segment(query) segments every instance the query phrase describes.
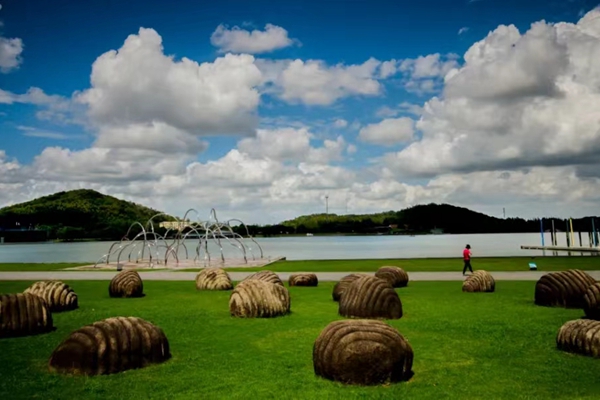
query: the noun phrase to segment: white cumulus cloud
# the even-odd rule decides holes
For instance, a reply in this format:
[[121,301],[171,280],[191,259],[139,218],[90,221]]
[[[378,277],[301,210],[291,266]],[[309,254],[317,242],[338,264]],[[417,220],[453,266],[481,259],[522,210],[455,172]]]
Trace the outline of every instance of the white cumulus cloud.
[[293,103],[299,102],[309,105],[330,105],[342,98],[350,96],[378,96],[383,89],[377,78],[377,73],[380,63],[377,59],[371,58],[362,64],[350,65],[341,64],[330,66],[319,60],[280,60],[276,61],[260,60],[258,64],[266,78],[264,83],[270,83],[275,86],[274,92],[278,94],[283,100]]
[[140,28],[138,34],[130,35],[119,50],[112,50],[100,56],[93,64],[91,79],[92,87],[79,95],[77,99],[88,106],[90,116],[97,124],[106,125],[146,124],[157,121],[196,135],[231,134],[253,134],[257,123],[256,112],[260,96],[256,88],[262,81],[262,74],[254,64],[254,58],[249,55],[236,55],[228,54],[213,61],[200,64],[185,57],[178,61],[164,54],[160,35],[152,29]]
[[403,174],[435,175],[451,171],[473,171],[536,166],[581,165],[599,164],[600,144],[600,10],[592,10],[576,24],[568,23],[550,24],[538,21],[523,35],[513,26],[501,26],[470,48],[465,55],[465,65],[446,73],[444,98],[434,97],[426,103],[417,127],[422,133],[423,138],[397,153],[387,154],[385,161],[390,170]]
[[377,123],[368,125],[362,128],[359,133],[359,139],[365,142],[387,146],[389,146],[408,142],[413,139],[414,131],[414,120],[407,117],[385,119]]
[[270,52],[290,46],[297,42],[289,38],[287,30],[279,26],[267,23],[264,30],[256,30],[250,31],[242,29],[236,26],[230,29],[224,25],[220,24],[216,29],[211,36],[211,42],[214,46],[219,47],[221,52],[245,53],[256,54]]
[[8,38],[0,36],[0,72],[5,73],[11,72],[19,67],[23,60],[22,59],[21,54],[23,51],[23,43],[22,39],[18,38]]
[[337,161],[341,159],[346,144],[342,136],[338,136],[336,140],[325,139],[322,147],[312,147],[310,141],[316,137],[306,128],[280,128],[278,129],[258,129],[256,138],[247,138],[242,140],[237,144],[240,151],[253,157],[259,159],[264,157],[282,162],[289,161],[307,161],[320,164],[326,164],[332,161]]

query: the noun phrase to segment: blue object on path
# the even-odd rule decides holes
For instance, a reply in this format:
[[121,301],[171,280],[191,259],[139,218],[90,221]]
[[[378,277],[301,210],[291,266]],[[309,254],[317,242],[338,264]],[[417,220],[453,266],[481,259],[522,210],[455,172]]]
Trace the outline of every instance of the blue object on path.
[[534,263],[529,263],[529,266],[530,270],[537,270],[537,265]]

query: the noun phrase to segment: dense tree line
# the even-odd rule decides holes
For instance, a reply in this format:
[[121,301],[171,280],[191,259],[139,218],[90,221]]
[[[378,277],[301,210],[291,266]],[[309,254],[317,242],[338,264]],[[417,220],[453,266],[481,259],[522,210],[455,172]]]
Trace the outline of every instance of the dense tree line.
[[[389,211],[381,213],[357,215],[318,214],[302,216],[262,230],[268,234],[276,234],[280,231],[299,234],[309,233],[349,233],[362,234],[375,233],[398,234],[408,234],[429,233],[433,230],[440,230],[444,233],[515,233],[540,232],[540,219],[504,218],[497,218],[467,209],[446,204],[419,205],[399,211]],[[573,230],[578,231],[591,231],[591,217],[573,219]],[[544,220],[544,230],[550,230],[552,219],[557,230],[563,231],[567,230],[567,220],[554,218]]]

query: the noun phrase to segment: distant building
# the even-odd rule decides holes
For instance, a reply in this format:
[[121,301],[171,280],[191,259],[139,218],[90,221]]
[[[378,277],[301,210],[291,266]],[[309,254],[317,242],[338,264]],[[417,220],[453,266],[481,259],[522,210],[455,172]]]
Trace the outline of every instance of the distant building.
[[162,221],[164,222],[160,222],[159,227],[174,230],[179,229],[181,230],[189,226],[190,226],[189,221]]
[[430,233],[433,234],[443,234],[444,232],[445,231],[441,228],[433,228],[435,229],[431,229]]

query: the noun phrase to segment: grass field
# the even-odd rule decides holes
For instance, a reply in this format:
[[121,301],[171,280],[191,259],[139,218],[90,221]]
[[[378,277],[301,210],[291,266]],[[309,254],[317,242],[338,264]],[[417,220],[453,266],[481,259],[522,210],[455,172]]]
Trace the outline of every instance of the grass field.
[[0,271],[46,271],[61,270],[67,268],[80,266],[86,264],[82,263],[0,263]]
[[[291,288],[292,315],[271,319],[238,319],[230,317],[228,311],[229,292],[197,292],[192,282],[145,282],[146,297],[137,299],[112,299],[108,297],[107,282],[74,281],[68,283],[79,293],[79,310],[53,315],[57,331],[38,336],[0,340],[0,399],[32,398],[73,399],[93,398],[112,399],[182,398],[292,399],[391,398],[414,399],[466,398],[473,399],[562,399],[597,398],[600,393],[600,360],[557,351],[555,343],[556,332],[565,321],[581,317],[582,311],[539,307],[533,304],[534,282],[498,282],[496,294],[469,294],[461,292],[461,282],[417,282],[399,290],[405,314],[402,319],[388,322],[397,328],[411,343],[415,353],[414,376],[409,382],[375,387],[346,386],[315,377],[312,365],[312,346],[319,333],[330,322],[339,318],[336,304],[331,299],[332,283],[322,283],[316,288]],[[165,363],[114,375],[91,377],[62,376],[47,372],[47,362],[52,350],[73,330],[108,316],[139,316],[161,326],[169,339],[173,357]],[[23,291],[31,282],[0,282],[0,293]]]
[[[433,258],[431,259],[381,259],[359,260],[319,260],[297,261],[282,261],[271,264],[263,268],[228,268],[227,271],[243,271],[247,272],[265,269],[281,272],[294,272],[298,271],[311,272],[340,272],[350,271],[373,272],[383,265],[394,265],[402,267],[407,271],[462,271],[463,264],[461,259]],[[600,257],[585,256],[587,257],[508,257],[482,258],[472,259],[473,269],[484,269],[490,271],[529,271],[528,262],[535,262],[539,270],[546,271],[555,271],[578,268],[584,270],[600,270]],[[87,264],[85,263],[33,264],[19,263],[0,263],[0,271],[44,271],[57,270]],[[197,271],[200,269],[184,269],[183,271]]]
[[[280,261],[260,269],[267,269],[282,272],[293,272],[297,271],[314,272],[359,271],[364,272],[375,271],[383,265],[393,265],[401,267],[407,271],[462,271],[463,265],[462,259],[434,258],[430,259],[382,259],[360,260]],[[529,270],[529,262],[535,262],[539,270],[554,271],[569,269],[596,270],[600,269],[600,257],[499,257],[493,258],[473,258],[472,263],[474,269],[482,269],[490,271],[524,271]],[[228,271],[245,271],[260,270],[255,268],[229,268]]]

